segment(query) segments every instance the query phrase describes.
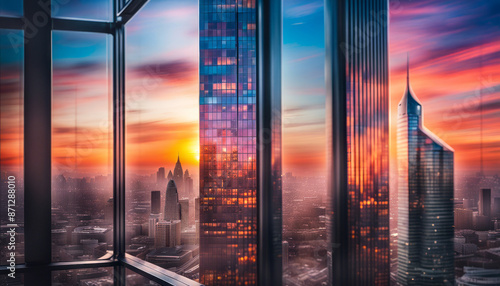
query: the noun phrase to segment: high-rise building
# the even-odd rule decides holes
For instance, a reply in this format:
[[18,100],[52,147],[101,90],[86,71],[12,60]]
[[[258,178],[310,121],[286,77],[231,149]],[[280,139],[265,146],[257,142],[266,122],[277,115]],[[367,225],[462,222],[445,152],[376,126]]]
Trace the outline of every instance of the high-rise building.
[[148,236],[152,238],[155,238],[156,230],[156,225],[160,220],[160,214],[155,214],[151,213],[149,218],[148,225]]
[[187,168],[184,174],[184,195],[191,198],[193,197],[193,180],[190,176],[189,171],[188,172]]
[[153,214],[159,214],[161,211],[161,195],[160,191],[152,191],[151,194],[151,209],[150,213]]
[[169,181],[173,179],[173,175],[171,170],[170,170],[167,177],[167,181]]
[[167,186],[166,191],[165,199],[164,214],[164,220],[168,221],[173,220],[180,220],[181,218],[181,211],[179,202],[178,198],[178,194],[176,184],[173,180],[170,180]]
[[184,198],[180,200],[179,201],[179,202],[181,210],[181,226],[183,230],[187,228],[189,225],[189,200],[188,198]]
[[[281,203],[281,19],[281,1],[266,1],[230,0],[222,2],[213,0],[201,0],[199,4],[200,12],[200,206],[200,282],[206,285],[281,285],[282,274]],[[259,136],[266,136],[265,140],[259,140]]]
[[479,200],[478,205],[479,215],[482,216],[490,217],[491,215],[491,189],[481,189],[480,192]]
[[109,198],[106,204],[105,211],[105,220],[106,224],[113,224],[114,212],[114,202],[113,198]]
[[454,150],[423,126],[423,107],[415,96],[409,81],[409,65],[408,63],[407,80],[407,86],[403,96],[398,106],[398,131],[397,135],[398,179],[398,267],[397,280],[400,285],[454,285],[454,248],[453,244],[454,228],[454,212],[453,208],[454,188]]
[[181,244],[181,224],[180,220],[173,220],[171,221],[160,221],[156,223],[155,236],[155,248],[170,247],[174,247]]
[[458,208],[454,210],[455,214],[454,218],[455,224],[455,228],[458,229],[473,229],[474,225],[473,224],[473,211],[469,209],[464,209]]
[[500,218],[500,197],[495,197],[493,203],[492,215],[497,218]]
[[165,169],[164,167],[160,167],[157,172],[157,174],[156,183],[161,186],[162,185],[165,183]]
[[[389,194],[389,159],[388,155],[389,133],[388,51],[387,27],[388,23],[388,0],[363,1],[359,0],[339,0],[337,1],[325,1],[326,89],[326,104],[328,176],[327,188],[328,196],[326,216],[328,246],[327,254],[329,285],[389,285],[390,271]],[[369,27],[369,34],[361,33],[359,27]]]
[[183,171],[182,166],[180,161],[180,157],[178,154],[178,159],[175,165],[173,176],[172,180],[174,180],[176,184],[178,191],[182,193],[184,192],[183,184],[184,182],[183,175]]

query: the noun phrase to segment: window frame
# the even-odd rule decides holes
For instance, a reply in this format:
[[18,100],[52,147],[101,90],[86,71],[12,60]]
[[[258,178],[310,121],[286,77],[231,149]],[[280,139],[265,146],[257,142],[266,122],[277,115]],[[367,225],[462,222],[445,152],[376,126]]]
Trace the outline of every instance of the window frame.
[[[51,285],[51,271],[103,267],[114,267],[114,279],[116,285],[124,285],[126,281],[126,268],[162,285],[202,285],[187,278],[125,253],[125,178],[124,165],[125,145],[125,24],[150,0],[112,0],[113,12],[113,20],[108,22],[57,18],[51,18],[51,0],[23,0],[23,16],[17,17],[0,16],[0,29],[24,30],[24,112],[24,148],[25,152],[24,167],[25,178],[29,178],[25,186],[25,264],[16,265],[16,272],[24,274],[26,285]],[[113,189],[114,204],[113,252],[98,260],[65,262],[52,262],[51,237],[51,171],[52,71],[52,31],[65,31],[99,33],[109,34],[113,37],[112,55],[113,117]],[[3,265],[0,269],[0,275],[5,275],[11,272]]]
[[[113,20],[107,21],[51,18],[51,0],[23,0],[23,17],[0,17],[0,29],[24,30],[24,170],[25,186],[25,264],[16,265],[16,272],[25,274],[25,285],[51,285],[51,271],[103,267],[114,267],[114,285],[126,285],[126,268],[162,285],[202,285],[187,278],[126,253],[125,248],[125,25],[150,0],[112,0]],[[51,211],[52,163],[51,152],[52,144],[52,32],[56,30],[110,34],[113,38],[112,56],[113,120],[113,195],[114,201],[113,236],[113,252],[97,261],[52,262],[51,235]],[[258,221],[258,274],[259,284],[266,285],[281,280],[281,241],[275,241],[281,234],[282,226],[273,221],[274,216],[281,211],[281,206],[271,203],[273,192],[282,191],[273,189],[273,178],[270,172],[273,168],[273,139],[268,136],[270,131],[281,132],[281,121],[274,122],[282,114],[274,112],[281,109],[281,79],[282,9],[280,0],[257,0],[257,88],[258,118],[257,151],[258,185],[257,189]],[[0,266],[0,276],[10,273],[7,266]]]

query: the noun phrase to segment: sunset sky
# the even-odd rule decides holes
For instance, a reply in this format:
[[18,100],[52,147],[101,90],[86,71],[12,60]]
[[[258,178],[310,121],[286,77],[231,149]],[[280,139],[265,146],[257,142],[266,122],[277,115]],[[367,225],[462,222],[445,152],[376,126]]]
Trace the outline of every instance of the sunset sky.
[[[411,84],[424,109],[424,124],[455,149],[457,175],[479,171],[480,124],[479,97],[483,98],[483,137],[484,167],[487,175],[500,174],[500,1],[430,1],[390,0],[390,28],[391,160],[395,160],[396,108],[405,88],[406,52],[411,54]],[[189,0],[177,1],[151,0],[127,26],[127,163],[129,169],[142,174],[152,174],[160,165],[172,170],[179,153],[184,168],[189,168],[191,173],[198,174],[198,1]],[[110,54],[111,40],[109,36],[83,33],[53,32],[54,69],[53,156],[58,171],[86,176],[112,172],[111,118]],[[283,0],[283,144],[284,172],[291,171],[298,175],[325,175],[325,114],[323,0]],[[19,88],[20,76],[15,67],[23,67],[19,60],[13,61],[12,50],[6,39],[8,32],[3,31],[0,36],[2,66],[0,75],[2,96],[1,133],[2,138],[1,163],[3,167],[17,164],[20,149],[14,143],[19,123],[6,118],[19,113]],[[62,7],[56,15],[76,17],[83,14],[96,15],[100,19],[106,19],[105,4],[98,14],[90,14],[89,5],[77,0],[68,2],[76,7]],[[0,13],[5,15],[9,9],[2,7]]]

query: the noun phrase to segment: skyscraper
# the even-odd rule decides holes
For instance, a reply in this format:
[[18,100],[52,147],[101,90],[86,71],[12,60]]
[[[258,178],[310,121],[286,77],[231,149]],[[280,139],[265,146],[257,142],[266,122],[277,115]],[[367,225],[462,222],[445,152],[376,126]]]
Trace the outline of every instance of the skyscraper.
[[[230,0],[226,1],[200,0],[200,110],[200,282],[207,285],[281,285],[282,265],[281,250],[281,77],[281,1],[270,1]],[[259,47],[257,43],[257,29],[259,33]],[[265,140],[259,140],[259,136],[265,136]]]
[[158,185],[163,185],[165,181],[165,169],[164,167],[160,167],[157,172],[157,179],[156,181]]
[[453,180],[454,172],[454,150],[443,141],[424,127],[422,105],[412,91],[409,80],[409,65],[408,63],[407,80],[407,88],[398,106],[398,122],[397,145],[398,167],[398,198],[399,202],[398,225],[398,267],[397,280],[400,285],[454,285],[454,247],[453,243],[454,229],[454,215],[453,204],[454,184]]
[[173,180],[170,180],[167,186],[166,191],[164,211],[164,220],[168,221],[173,220],[180,220],[181,218],[181,211],[179,202],[177,189],[176,184]]
[[180,200],[179,199],[179,203],[181,208],[181,226],[183,230],[187,228],[189,225],[189,199],[185,198]]
[[329,285],[389,285],[389,251],[390,247],[389,232],[389,197],[388,178],[389,174],[388,155],[389,107],[388,94],[388,40],[387,35],[388,1],[384,0],[362,1],[358,0],[325,1],[326,88],[326,110],[328,175],[327,233],[328,241],[327,258],[329,273]]
[[491,217],[491,189],[481,189],[480,192],[479,200],[478,205],[479,215],[482,216]]
[[184,183],[183,175],[183,171],[182,166],[180,161],[180,157],[178,154],[178,159],[175,165],[173,176],[172,180],[174,180],[176,184],[178,191],[184,194],[183,181]]
[[171,221],[160,221],[156,223],[156,227],[154,235],[155,235],[155,248],[170,247],[174,247],[181,244],[181,224],[180,220],[173,220]]
[[151,209],[150,213],[153,214],[159,214],[161,211],[161,195],[160,191],[152,191],[151,194]]

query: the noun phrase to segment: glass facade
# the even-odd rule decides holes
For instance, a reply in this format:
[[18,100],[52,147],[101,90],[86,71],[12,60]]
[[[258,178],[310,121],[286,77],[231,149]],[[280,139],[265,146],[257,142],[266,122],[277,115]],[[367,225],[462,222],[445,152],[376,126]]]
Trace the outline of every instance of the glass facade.
[[[329,253],[330,282],[334,285],[389,285],[389,189],[388,185],[389,167],[388,161],[389,127],[388,60],[387,35],[387,1],[362,1],[337,1],[337,3],[327,3],[326,9],[328,25],[326,42],[327,52],[327,82],[330,78],[332,86],[327,86],[327,129],[333,161],[329,165],[331,178],[329,184],[329,206],[327,212],[327,224],[330,246]],[[374,14],[378,25],[372,25]],[[329,58],[335,66],[329,66]]]
[[200,282],[207,285],[253,285],[257,283],[257,184],[256,173],[257,139],[256,116],[256,8],[255,0],[228,0],[224,1],[202,0],[200,4]]
[[398,131],[397,135],[398,153],[398,197],[399,201],[398,214],[398,263],[397,280],[400,285],[454,285],[454,248],[453,244],[454,226],[453,198],[454,192],[454,150],[424,127],[422,105],[414,95],[408,81],[406,91],[398,106]]

